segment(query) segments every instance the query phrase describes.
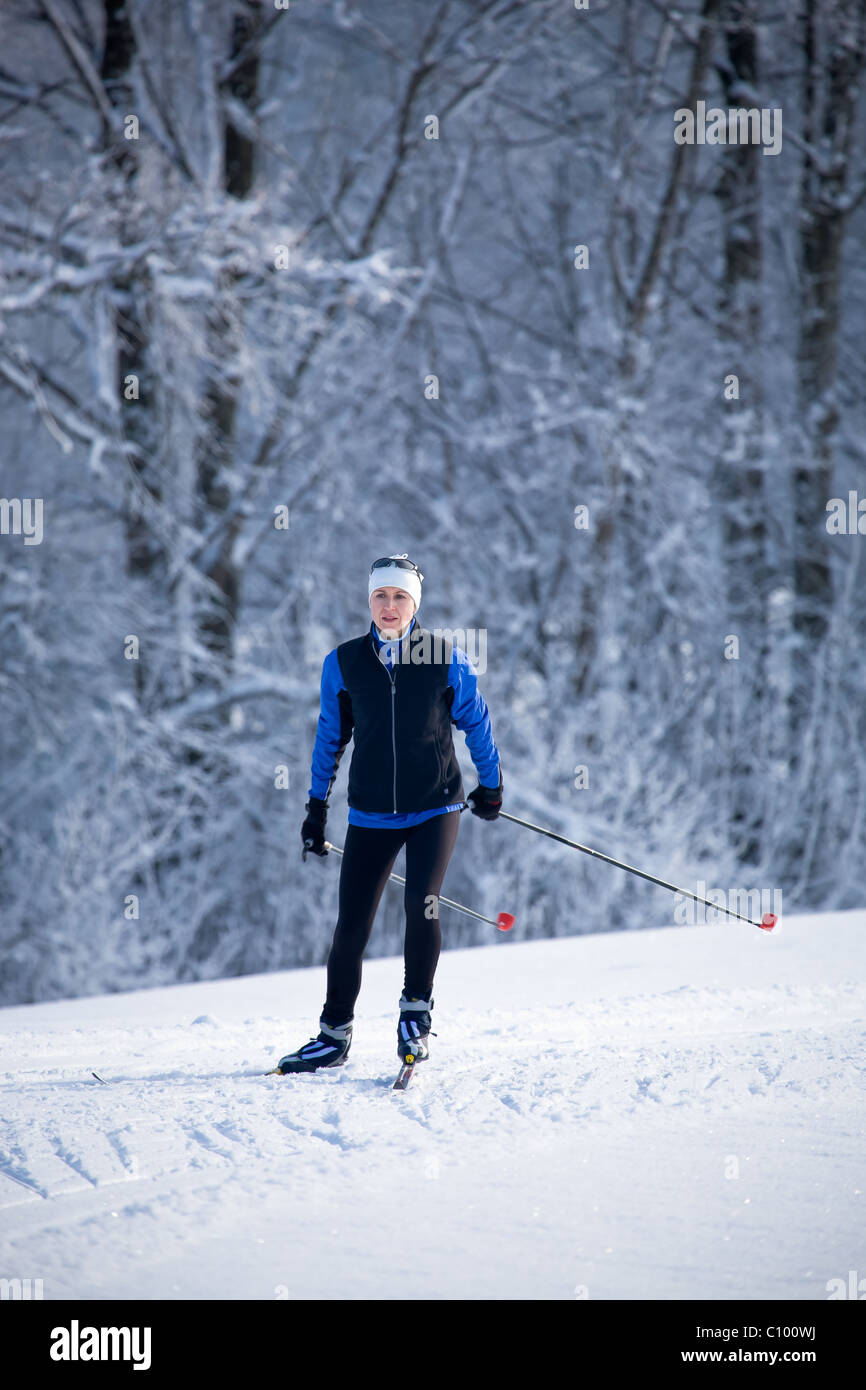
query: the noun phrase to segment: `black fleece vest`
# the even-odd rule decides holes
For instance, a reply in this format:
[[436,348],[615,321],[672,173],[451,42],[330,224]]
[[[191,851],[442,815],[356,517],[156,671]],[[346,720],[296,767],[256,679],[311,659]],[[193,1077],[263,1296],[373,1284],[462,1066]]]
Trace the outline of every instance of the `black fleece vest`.
[[380,659],[372,632],[338,645],[337,654],[344,684],[351,706],[354,746],[348,777],[348,801],[350,808],[373,813],[410,813],[431,810],[464,800],[464,789],[451,734],[451,707],[455,691],[447,684],[453,645],[415,624],[403,648],[409,660],[397,660],[390,672]]

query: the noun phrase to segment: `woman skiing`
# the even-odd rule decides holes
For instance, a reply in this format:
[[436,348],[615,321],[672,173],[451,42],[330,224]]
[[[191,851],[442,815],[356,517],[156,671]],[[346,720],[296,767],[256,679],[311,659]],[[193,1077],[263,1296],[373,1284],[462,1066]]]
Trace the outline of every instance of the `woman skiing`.
[[383,889],[402,845],[406,846],[404,989],[399,1002],[398,1053],[401,1061],[428,1057],[433,981],[441,946],[437,898],[457,839],[464,789],[451,735],[451,723],[463,731],[480,782],[468,798],[473,813],[486,820],[496,820],[502,803],[502,775],[487,706],[477,687],[476,674],[464,651],[416,623],[423,576],[406,554],[378,558],[371,567],[368,588],[372,621],[368,631],[331,651],[322,665],[320,712],[312,761],[312,782],[301,832],[304,851],[326,856],[325,831],[328,799],[346,743],[354,738],[348,785],[349,815],[340,875],[338,917],[327,965],[327,994],[320,1019],[318,1036],[277,1064],[282,1075],[344,1064],[351,1046],[355,1002],[360,991],[362,961]]

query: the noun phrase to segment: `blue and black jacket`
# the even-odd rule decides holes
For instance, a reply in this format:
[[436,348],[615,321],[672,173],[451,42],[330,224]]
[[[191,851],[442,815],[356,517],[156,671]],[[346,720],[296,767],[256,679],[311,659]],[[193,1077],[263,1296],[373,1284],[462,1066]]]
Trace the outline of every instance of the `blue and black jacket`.
[[312,780],[308,795],[327,801],[349,738],[355,739],[348,784],[349,824],[391,828],[416,824],[432,816],[459,809],[465,794],[451,734],[452,723],[462,731],[482,786],[499,786],[500,766],[487,706],[477,687],[477,673],[461,648],[419,626],[414,619],[401,639],[382,639],[372,621],[368,633],[337,646],[324,660],[321,681],[321,706],[312,761]]

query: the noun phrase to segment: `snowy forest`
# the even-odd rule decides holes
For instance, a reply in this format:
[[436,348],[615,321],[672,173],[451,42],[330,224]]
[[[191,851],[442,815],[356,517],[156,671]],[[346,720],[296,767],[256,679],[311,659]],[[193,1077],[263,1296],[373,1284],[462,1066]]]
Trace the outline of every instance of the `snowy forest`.
[[[300,859],[324,656],[368,627],[367,576],[374,557],[406,551],[424,573],[423,626],[483,634],[479,679],[502,762],[505,810],[696,892],[777,893],[789,912],[863,906],[866,853],[866,256],[866,0],[18,0],[0,12],[0,997],[3,1005],[324,963],[335,921],[340,858]],[[512,935],[443,908],[444,948],[688,922],[670,893],[502,819],[488,825],[466,814],[443,892],[484,915],[516,914]],[[388,886],[368,955],[402,950],[402,890]],[[349,748],[331,794],[328,839],[343,843]],[[467,792],[477,783],[462,733],[454,734]]]

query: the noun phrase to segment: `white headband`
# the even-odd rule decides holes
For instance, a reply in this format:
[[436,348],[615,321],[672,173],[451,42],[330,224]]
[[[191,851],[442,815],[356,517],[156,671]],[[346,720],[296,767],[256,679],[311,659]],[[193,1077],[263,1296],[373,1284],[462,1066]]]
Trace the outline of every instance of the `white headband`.
[[[386,567],[382,566],[371,571],[369,579],[368,597],[372,596],[373,592],[382,587],[394,587],[407,591],[414,600],[416,612],[420,606],[421,596],[421,580],[423,576],[416,570],[408,570],[395,565]],[[394,559],[407,559],[405,555],[388,557]]]

